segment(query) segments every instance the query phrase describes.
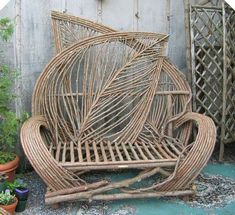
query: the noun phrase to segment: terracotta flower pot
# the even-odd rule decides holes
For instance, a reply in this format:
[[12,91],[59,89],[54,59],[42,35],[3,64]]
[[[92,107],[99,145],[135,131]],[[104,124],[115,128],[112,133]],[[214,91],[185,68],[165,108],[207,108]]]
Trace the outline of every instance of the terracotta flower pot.
[[18,155],[16,155],[15,159],[4,164],[0,164],[0,172],[2,172],[6,173],[6,174],[8,177],[8,181],[12,181],[11,182],[14,180],[15,172],[15,171],[19,164],[19,160],[20,162]]
[[0,205],[0,207],[7,211],[8,212],[13,215],[15,211],[18,201],[19,200],[15,197],[14,196],[15,202],[10,205]]

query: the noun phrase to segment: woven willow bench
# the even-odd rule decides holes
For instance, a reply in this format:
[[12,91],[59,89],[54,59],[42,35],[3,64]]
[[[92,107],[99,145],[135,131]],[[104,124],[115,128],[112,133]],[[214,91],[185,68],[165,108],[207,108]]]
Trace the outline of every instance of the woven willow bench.
[[[73,200],[110,200],[126,198],[135,198],[186,195],[193,193],[191,183],[207,162],[214,148],[216,133],[213,121],[205,116],[191,112],[191,92],[189,86],[180,72],[164,55],[168,36],[163,34],[134,32],[128,32],[120,33],[108,27],[75,17],[53,11],[52,16],[56,48],[58,53],[50,62],[39,77],[34,90],[32,102],[32,118],[25,122],[21,130],[21,137],[22,145],[26,155],[34,168],[49,188],[46,194],[46,203],[51,204]],[[103,171],[109,169],[115,171],[129,169],[139,170],[139,174],[133,177],[116,182],[108,181],[104,179],[87,182],[84,174],[95,171]],[[157,174],[156,181],[150,185],[135,185]],[[191,131],[194,124],[197,129],[197,135],[195,139],[191,139]]]

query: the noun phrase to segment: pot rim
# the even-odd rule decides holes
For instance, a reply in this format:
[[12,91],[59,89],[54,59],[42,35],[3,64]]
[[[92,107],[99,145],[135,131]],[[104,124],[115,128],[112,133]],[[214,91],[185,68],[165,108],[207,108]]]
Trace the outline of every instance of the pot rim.
[[16,190],[14,191],[22,194],[28,193],[29,191],[29,189],[28,188],[24,188],[20,189],[18,188],[13,189]]
[[16,169],[18,166],[20,160],[18,155],[16,153],[15,156],[16,156],[14,160],[8,162],[3,164],[0,164],[0,171],[4,172],[8,172]]
[[13,203],[9,205],[0,205],[0,207],[5,208],[3,209],[7,209],[11,208],[16,207],[18,203],[18,199],[15,197],[13,198],[15,199],[14,203]]

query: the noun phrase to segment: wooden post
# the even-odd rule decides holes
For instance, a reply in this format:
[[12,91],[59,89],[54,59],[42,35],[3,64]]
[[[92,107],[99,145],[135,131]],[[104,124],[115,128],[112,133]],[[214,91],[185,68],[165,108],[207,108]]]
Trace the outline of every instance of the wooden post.
[[191,42],[190,25],[190,4],[189,0],[184,0],[184,15],[185,29],[186,47],[186,64],[187,68],[186,75],[188,81],[190,85],[191,87],[192,85],[192,76],[191,69],[192,71],[191,58],[192,58],[191,53]]
[[[14,44],[14,51],[15,63],[15,67],[17,70],[17,71],[21,72],[21,57],[22,55],[21,50],[22,46],[21,29],[21,0],[16,0],[15,3],[15,25]],[[15,105],[16,113],[17,117],[21,117],[22,105],[21,97],[20,96],[15,99]],[[16,93],[17,95],[21,95],[21,79],[17,79],[15,83],[15,87]]]
[[223,101],[222,107],[222,111],[221,128],[221,134],[219,160],[220,161],[222,162],[223,161],[224,149],[225,133],[225,129],[226,111],[226,101],[227,83],[227,79],[226,62],[226,31],[225,16],[225,12],[224,1],[222,4],[222,11],[223,29],[223,86],[222,103]]

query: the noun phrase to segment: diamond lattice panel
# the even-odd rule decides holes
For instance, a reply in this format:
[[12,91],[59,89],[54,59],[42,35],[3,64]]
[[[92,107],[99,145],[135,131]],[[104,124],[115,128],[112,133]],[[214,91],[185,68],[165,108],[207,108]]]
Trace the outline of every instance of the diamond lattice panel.
[[222,10],[220,9],[214,10],[193,6],[191,9],[191,33],[194,51],[192,58],[193,72],[194,106],[194,110],[200,113],[205,114],[213,118],[217,125],[217,131],[219,135],[221,133],[220,129],[222,113],[222,100],[223,66],[223,53]]

